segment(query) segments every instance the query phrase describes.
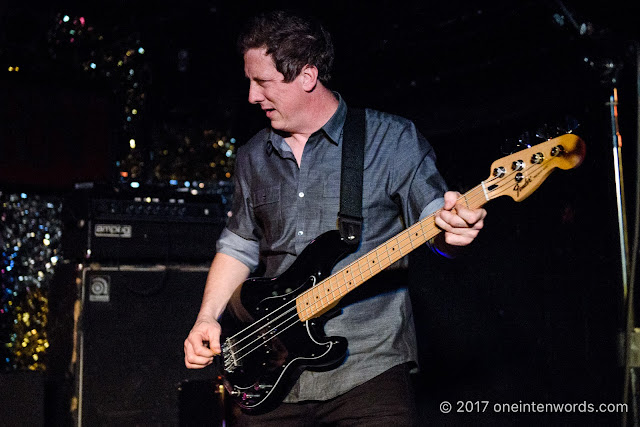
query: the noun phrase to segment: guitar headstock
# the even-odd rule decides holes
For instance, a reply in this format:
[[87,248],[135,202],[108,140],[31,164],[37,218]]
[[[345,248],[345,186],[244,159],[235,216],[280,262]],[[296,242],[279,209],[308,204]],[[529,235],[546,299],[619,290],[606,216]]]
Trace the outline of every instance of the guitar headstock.
[[491,175],[484,183],[486,198],[491,199],[502,196],[510,196],[516,201],[522,201],[535,191],[555,168],[567,170],[578,166],[583,161],[586,149],[584,141],[574,134],[565,134],[504,157],[494,162],[491,167]]

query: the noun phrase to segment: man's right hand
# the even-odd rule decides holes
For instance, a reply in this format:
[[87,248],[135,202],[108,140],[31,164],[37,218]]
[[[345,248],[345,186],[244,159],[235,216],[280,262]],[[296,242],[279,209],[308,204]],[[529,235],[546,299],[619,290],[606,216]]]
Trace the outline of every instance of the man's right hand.
[[184,343],[185,361],[186,367],[190,369],[200,369],[210,365],[213,361],[214,356],[221,353],[220,341],[221,327],[217,320],[224,310],[232,295],[249,275],[249,268],[240,261],[228,255],[218,252],[214,258],[207,279],[201,307],[195,323]]
[[197,320],[184,343],[185,361],[186,367],[190,369],[201,369],[211,364],[215,355],[221,354],[220,341],[221,327],[217,320],[204,318]]

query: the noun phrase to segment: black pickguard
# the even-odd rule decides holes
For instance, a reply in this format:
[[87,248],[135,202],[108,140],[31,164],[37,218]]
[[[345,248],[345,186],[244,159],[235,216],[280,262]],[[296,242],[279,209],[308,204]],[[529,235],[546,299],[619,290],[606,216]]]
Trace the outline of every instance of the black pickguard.
[[251,278],[243,283],[240,297],[242,305],[247,312],[242,316],[235,315],[233,322],[223,322],[221,366],[226,388],[234,401],[245,411],[255,413],[265,412],[278,405],[290,390],[304,370],[323,371],[332,369],[343,362],[347,349],[347,340],[343,337],[325,337],[324,324],[332,315],[339,314],[334,311],[304,322],[299,321],[295,308],[295,298],[303,292],[328,277],[337,262],[355,249],[343,241],[338,231],[330,231],[321,235],[309,244],[290,268],[277,278]]

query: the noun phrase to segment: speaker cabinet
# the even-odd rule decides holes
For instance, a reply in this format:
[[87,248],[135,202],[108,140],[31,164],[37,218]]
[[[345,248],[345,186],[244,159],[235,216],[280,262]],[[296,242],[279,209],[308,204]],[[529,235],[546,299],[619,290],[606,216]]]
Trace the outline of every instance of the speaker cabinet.
[[[198,313],[207,274],[208,266],[130,266],[110,267],[92,266],[83,270],[82,291],[83,305],[79,336],[79,355],[78,372],[76,376],[78,403],[76,420],[79,426],[113,425],[152,426],[175,426],[180,424],[180,385],[195,382],[216,382],[216,374],[212,368],[189,370],[184,366],[183,343]],[[209,408],[218,406],[216,393],[198,398],[210,402]]]

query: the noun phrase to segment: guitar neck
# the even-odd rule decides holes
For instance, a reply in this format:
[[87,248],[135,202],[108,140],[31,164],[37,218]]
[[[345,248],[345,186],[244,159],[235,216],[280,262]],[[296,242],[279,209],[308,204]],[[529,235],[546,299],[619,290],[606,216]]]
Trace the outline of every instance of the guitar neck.
[[[439,211],[436,211],[348,265],[303,293],[296,298],[296,309],[301,322],[318,316],[337,304],[341,298],[389,266],[439,234],[442,230],[435,225],[435,218]],[[489,199],[484,181],[459,198],[458,202],[472,209],[478,208],[486,203]]]

